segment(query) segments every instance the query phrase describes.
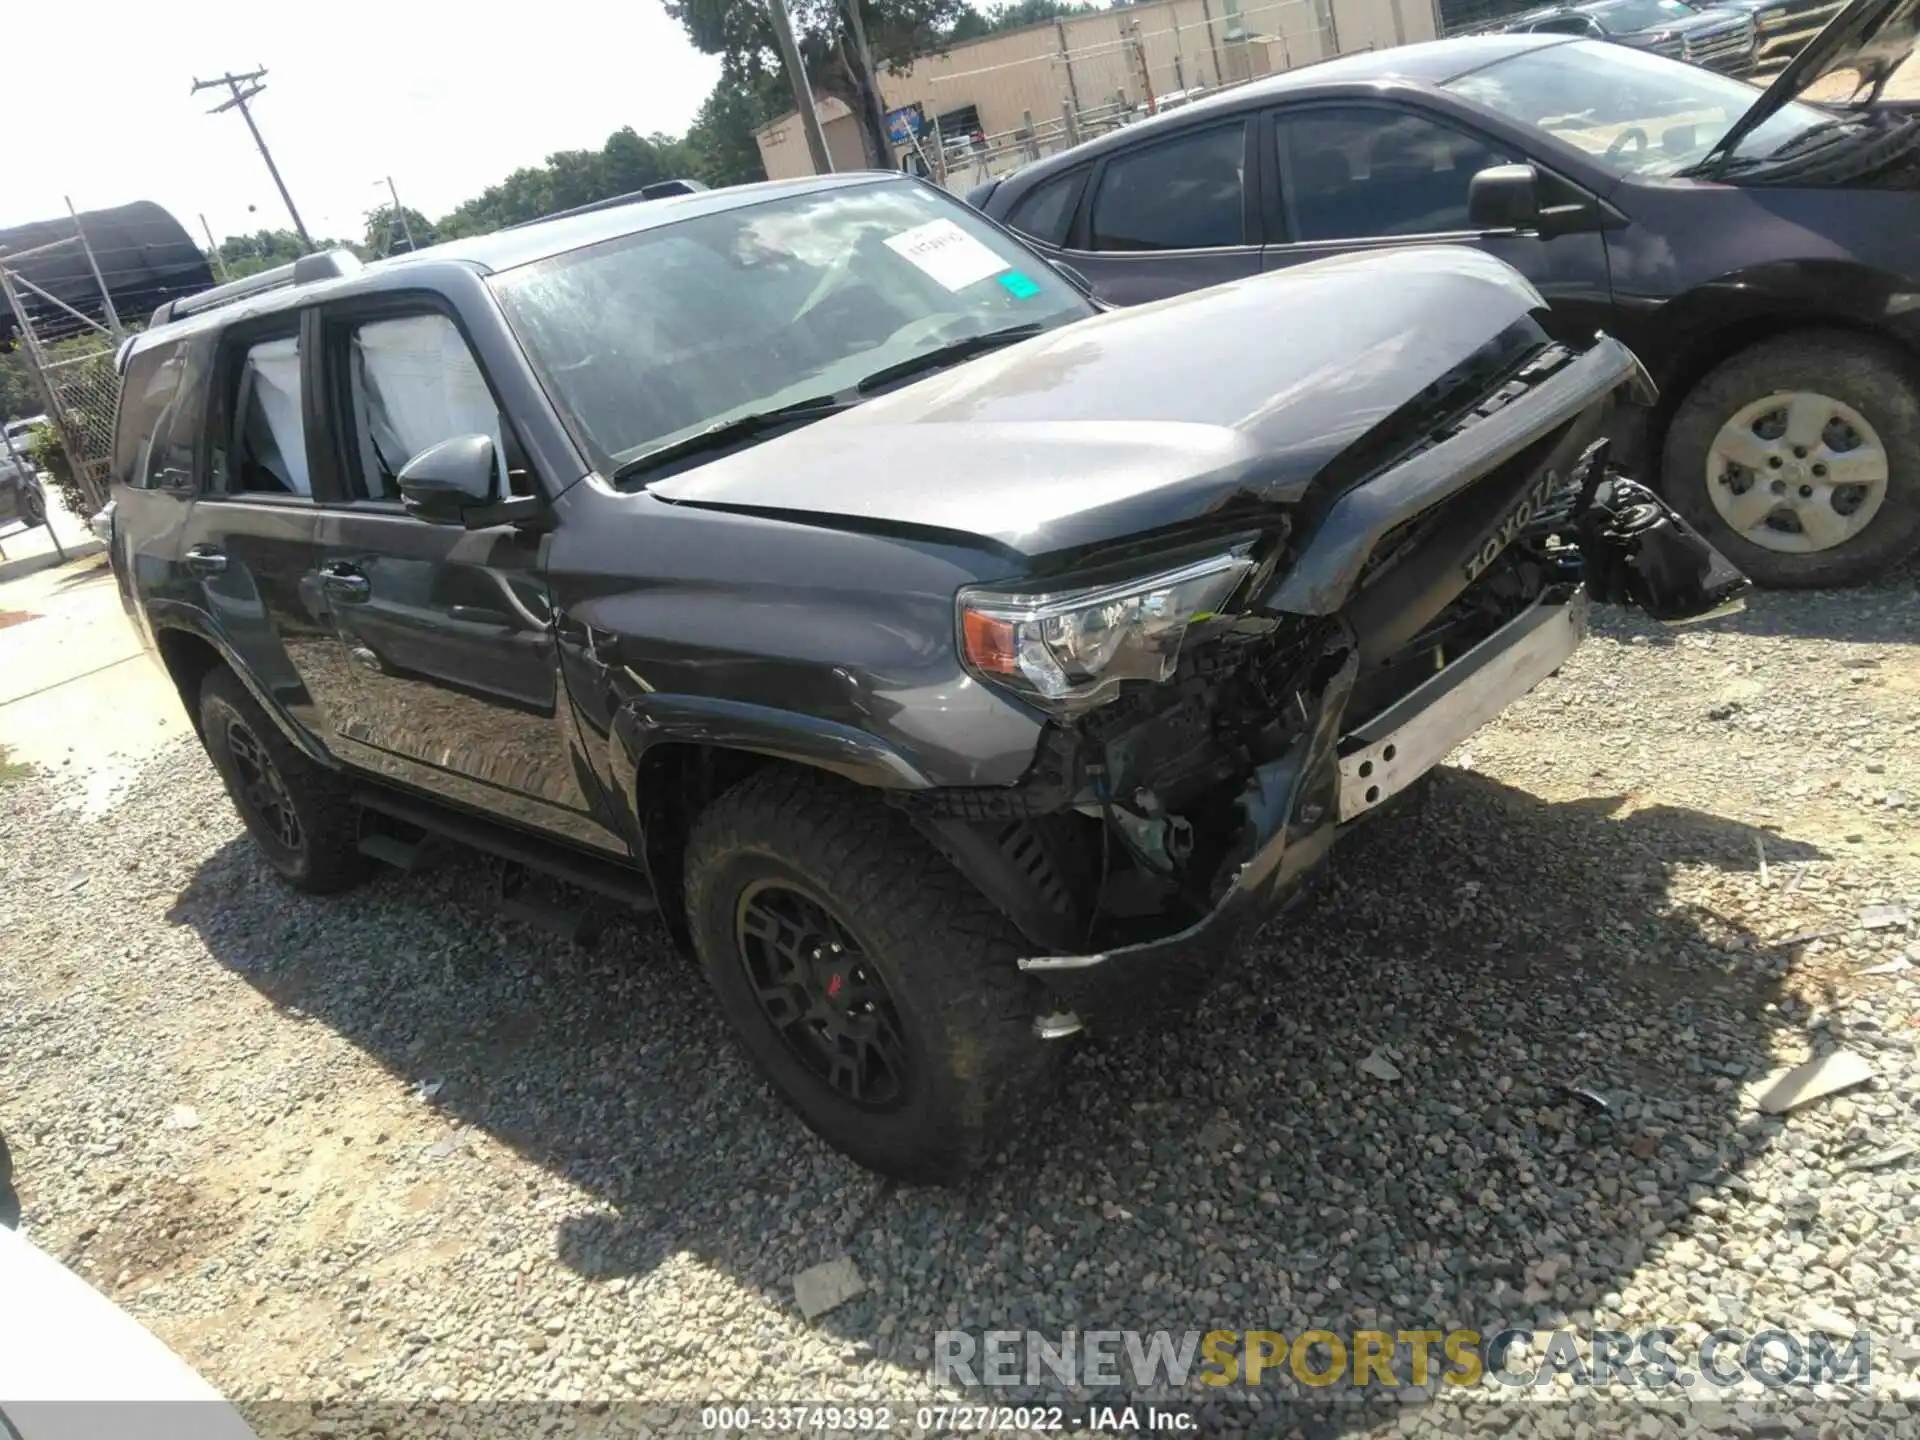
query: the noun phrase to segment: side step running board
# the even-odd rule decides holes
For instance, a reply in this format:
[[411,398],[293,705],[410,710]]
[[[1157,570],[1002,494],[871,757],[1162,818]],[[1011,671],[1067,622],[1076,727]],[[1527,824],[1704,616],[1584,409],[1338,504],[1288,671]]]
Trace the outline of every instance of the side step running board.
[[[396,792],[366,787],[356,792],[354,800],[365,809],[553,877],[587,891],[613,899],[635,909],[650,912],[657,907],[643,874],[619,862],[544,842],[515,829],[482,818],[447,810]],[[418,848],[393,837],[370,835],[362,838],[361,851],[384,861],[389,858],[381,841],[390,841],[394,853]],[[411,854],[403,868],[410,868],[414,858]]]

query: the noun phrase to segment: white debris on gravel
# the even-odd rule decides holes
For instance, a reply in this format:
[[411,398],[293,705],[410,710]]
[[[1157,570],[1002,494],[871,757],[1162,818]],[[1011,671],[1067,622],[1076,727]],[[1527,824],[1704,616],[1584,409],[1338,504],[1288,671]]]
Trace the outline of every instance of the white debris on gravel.
[[813,1266],[796,1274],[793,1279],[794,1295],[804,1319],[810,1322],[865,1293],[865,1286],[852,1260],[842,1256]]
[[[57,807],[66,781],[40,774],[0,786],[0,1120],[35,1237],[247,1407],[273,1401],[798,1399],[905,1404],[936,1397],[927,1370],[939,1331],[1446,1328],[1871,1327],[1879,1413],[1739,1394],[1643,1413],[1607,1401],[1581,1421],[1592,1435],[1679,1433],[1846,1437],[1913,1432],[1895,1397],[1920,1391],[1920,1162],[1887,1156],[1920,1140],[1920,972],[1861,973],[1909,952],[1912,927],[1861,925],[1867,905],[1920,906],[1920,838],[1886,793],[1920,789],[1920,598],[1909,580],[1848,594],[1757,595],[1745,615],[1688,633],[1600,612],[1591,644],[1473,744],[1474,763],[1338,846],[1324,887],[1272,924],[1186,1020],[1076,1050],[1063,1091],[997,1167],[952,1192],[887,1185],[823,1148],[759,1082],[712,1012],[702,981],[647,923],[621,921],[588,953],[489,911],[481,865],[457,859],[325,899],[292,893],[259,861],[197,749],[168,745],[97,824]],[[1566,1407],[1479,1402],[1443,1387],[1420,1404],[1351,1405],[1296,1389],[1298,1429],[1328,1436],[1574,1434]],[[1840,1050],[1870,1061],[1873,1080],[1781,1116],[1757,1113],[1746,1092],[1759,1077]],[[865,1289],[807,1322],[792,1281],[827,1254],[854,1265]],[[1401,1076],[1386,1085],[1346,1058],[1379,1053]],[[1044,1399],[1045,1385],[970,1398]],[[199,1128],[166,1124],[189,1102]]]
[[1763,1079],[1755,1089],[1755,1105],[1763,1112],[1774,1115],[1784,1114],[1824,1098],[1867,1083],[1875,1074],[1873,1067],[1864,1057],[1849,1051],[1836,1051],[1794,1066],[1784,1067]]

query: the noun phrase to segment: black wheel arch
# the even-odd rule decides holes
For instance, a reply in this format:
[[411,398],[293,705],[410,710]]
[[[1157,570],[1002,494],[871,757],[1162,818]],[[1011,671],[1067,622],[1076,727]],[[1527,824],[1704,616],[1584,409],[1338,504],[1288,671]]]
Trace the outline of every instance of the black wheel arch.
[[230,647],[208,630],[170,617],[153,621],[152,630],[156,651],[197,733],[199,729],[199,693],[206,676],[217,667],[231,671],[286,739],[310,760],[332,769],[339,766],[326,748],[294,721],[272,697],[264,692]]
[[1659,386],[1659,399],[1621,439],[1629,454],[1654,480],[1669,428],[1689,393],[1719,365],[1752,347],[1795,334],[1845,332],[1899,352],[1920,367],[1920,312],[1906,314],[1893,301],[1913,288],[1895,275],[1843,261],[1816,261],[1759,266],[1725,275],[1662,306],[1657,317],[1633,343]]

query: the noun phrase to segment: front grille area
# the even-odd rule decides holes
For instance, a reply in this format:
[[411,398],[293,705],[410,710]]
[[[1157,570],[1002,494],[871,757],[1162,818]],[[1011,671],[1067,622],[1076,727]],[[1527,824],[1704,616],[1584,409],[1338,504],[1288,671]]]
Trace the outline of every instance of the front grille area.
[[1742,27],[1701,35],[1685,36],[1685,59],[1691,63],[1711,68],[1723,68],[1746,59],[1752,48],[1752,33],[1747,27]]
[[1675,59],[1684,59],[1685,46],[1682,39],[1677,37],[1667,40],[1654,42],[1645,47],[1652,53]]

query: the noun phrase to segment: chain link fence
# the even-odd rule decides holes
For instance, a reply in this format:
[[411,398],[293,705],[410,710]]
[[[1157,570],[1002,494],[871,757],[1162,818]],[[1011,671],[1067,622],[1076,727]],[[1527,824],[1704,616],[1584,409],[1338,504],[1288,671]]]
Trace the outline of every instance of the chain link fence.
[[[51,393],[55,407],[48,413],[60,434],[73,473],[70,484],[62,483],[69,509],[85,517],[102,506],[109,491],[115,418],[121,382],[114,364],[117,343],[109,336],[87,336],[58,346],[59,356],[49,355],[40,375]],[[56,484],[69,479],[55,474]]]

